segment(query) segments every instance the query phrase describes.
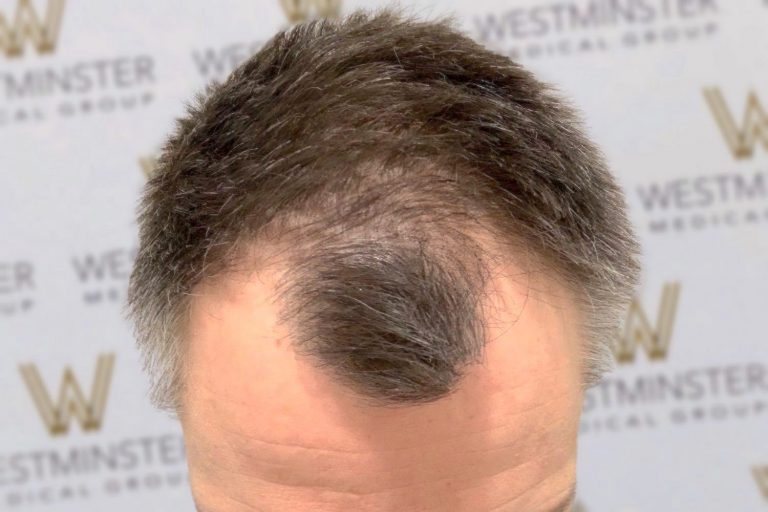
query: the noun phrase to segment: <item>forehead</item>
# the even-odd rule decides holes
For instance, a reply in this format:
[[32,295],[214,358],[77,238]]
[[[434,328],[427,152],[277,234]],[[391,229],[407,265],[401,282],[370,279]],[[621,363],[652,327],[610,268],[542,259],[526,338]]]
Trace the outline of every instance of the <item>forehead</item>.
[[[512,272],[494,279],[483,364],[468,366],[459,387],[452,394],[433,403],[404,407],[373,407],[362,404],[352,393],[311,362],[295,354],[287,340],[290,334],[277,324],[277,307],[272,294],[277,275],[266,272],[230,276],[199,288],[191,301],[183,421],[191,461],[199,454],[215,451],[218,458],[242,471],[253,471],[264,479],[282,481],[290,485],[339,486],[366,493],[423,480],[471,480],[479,474],[493,475],[524,463],[531,482],[542,478],[548,468],[571,462],[581,398],[578,338],[573,327],[578,321],[576,309],[561,288],[533,282]],[[318,473],[317,463],[325,470]]]

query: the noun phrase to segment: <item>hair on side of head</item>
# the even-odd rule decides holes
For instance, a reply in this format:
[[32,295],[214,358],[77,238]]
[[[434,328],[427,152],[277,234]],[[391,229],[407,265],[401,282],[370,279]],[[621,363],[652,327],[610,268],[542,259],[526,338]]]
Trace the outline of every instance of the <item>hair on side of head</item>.
[[460,32],[451,18],[421,20],[405,16],[393,7],[373,11],[357,11],[339,20],[313,20],[280,32],[221,83],[213,83],[195,97],[164,144],[156,172],[146,185],[139,209],[139,249],[129,284],[127,309],[152,382],[153,400],[158,406],[178,410],[184,385],[184,323],[191,293],[199,283],[243,264],[243,255],[253,248],[284,247],[287,266],[281,291],[282,321],[294,327],[296,348],[365,397],[379,404],[412,404],[438,399],[454,390],[464,366],[479,359],[484,344],[482,300],[493,256],[484,252],[477,233],[488,234],[501,245],[525,247],[573,289],[585,314],[584,383],[590,386],[610,366],[608,347],[639,276],[638,245],[626,215],[624,196],[597,149],[585,135],[577,114],[554,90],[507,57],[494,53]]

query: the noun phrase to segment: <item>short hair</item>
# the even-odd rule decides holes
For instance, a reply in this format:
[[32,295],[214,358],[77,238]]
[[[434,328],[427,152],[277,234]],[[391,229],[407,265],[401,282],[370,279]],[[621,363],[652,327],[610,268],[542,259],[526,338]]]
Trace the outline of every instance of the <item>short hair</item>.
[[279,32],[221,83],[215,82],[196,95],[162,147],[155,174],[147,181],[138,212],[139,246],[129,284],[127,308],[152,385],[152,401],[160,407],[179,410],[184,385],[185,329],[191,294],[198,284],[244,265],[266,265],[268,251],[283,262],[279,288],[280,322],[290,327],[292,346],[363,398],[380,405],[417,404],[439,399],[456,388],[465,368],[482,357],[487,321],[482,301],[495,263],[533,257],[548,274],[567,284],[583,314],[583,383],[588,388],[611,366],[610,347],[639,276],[638,244],[627,217],[624,196],[595,145],[587,137],[575,110],[551,88],[515,62],[480,45],[457,29],[453,15],[430,20],[412,18],[391,7],[370,11],[356,11],[339,20],[316,19]]

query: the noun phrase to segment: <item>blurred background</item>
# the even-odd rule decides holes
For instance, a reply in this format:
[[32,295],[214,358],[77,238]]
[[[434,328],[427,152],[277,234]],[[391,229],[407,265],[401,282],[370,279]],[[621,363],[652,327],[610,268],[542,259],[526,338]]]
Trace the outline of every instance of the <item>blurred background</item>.
[[[469,36],[520,62],[557,87],[583,111],[588,132],[601,147],[626,190],[633,220],[644,246],[642,287],[627,313],[625,332],[615,341],[616,371],[587,395],[581,427],[578,512],[755,512],[768,510],[768,358],[766,324],[768,297],[768,0],[436,0],[400,2],[414,14],[428,17],[451,12]],[[163,140],[186,102],[210,80],[220,80],[280,29],[317,16],[335,16],[384,3],[343,0],[207,0],[164,1],[0,0],[0,439],[0,511],[143,511],[192,510],[180,430],[175,420],[149,406],[146,384],[121,307],[136,246],[135,203]]]

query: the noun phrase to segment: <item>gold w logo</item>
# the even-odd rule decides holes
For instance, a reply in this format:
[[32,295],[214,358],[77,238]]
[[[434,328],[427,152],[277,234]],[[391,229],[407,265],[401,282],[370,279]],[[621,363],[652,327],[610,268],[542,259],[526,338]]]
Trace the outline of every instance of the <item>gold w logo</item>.
[[22,56],[25,42],[29,39],[40,54],[52,53],[55,48],[61,23],[64,5],[64,0],[48,0],[48,7],[44,19],[39,17],[30,0],[18,0],[14,21],[7,20],[4,15],[0,12],[0,52],[4,52],[9,58]]
[[764,498],[768,501],[768,466],[764,466],[760,467],[753,467],[753,475]]
[[23,379],[32,396],[39,413],[48,430],[51,435],[62,435],[68,432],[72,416],[76,417],[84,431],[97,430],[101,428],[102,421],[114,363],[115,354],[102,354],[98,359],[92,385],[90,399],[86,398],[70,367],[66,367],[61,380],[57,404],[54,403],[41,378],[36,366],[32,364],[21,365],[20,370]]
[[652,325],[645,311],[637,298],[631,302],[625,324],[624,332],[614,345],[613,349],[616,360],[620,363],[630,363],[634,361],[638,347],[643,347],[649,360],[662,360],[666,358],[669,349],[680,289],[679,283],[666,283],[663,288],[655,325]]
[[341,10],[341,0],[280,0],[281,4],[289,23],[293,24],[305,21],[313,17],[326,18],[338,18]]
[[740,127],[726,105],[719,88],[709,88],[704,90],[704,95],[707,103],[718,124],[721,131],[735,159],[752,158],[756,144],[761,141],[764,149],[768,151],[768,115],[760,102],[756,93],[752,90],[747,97],[747,101]]

